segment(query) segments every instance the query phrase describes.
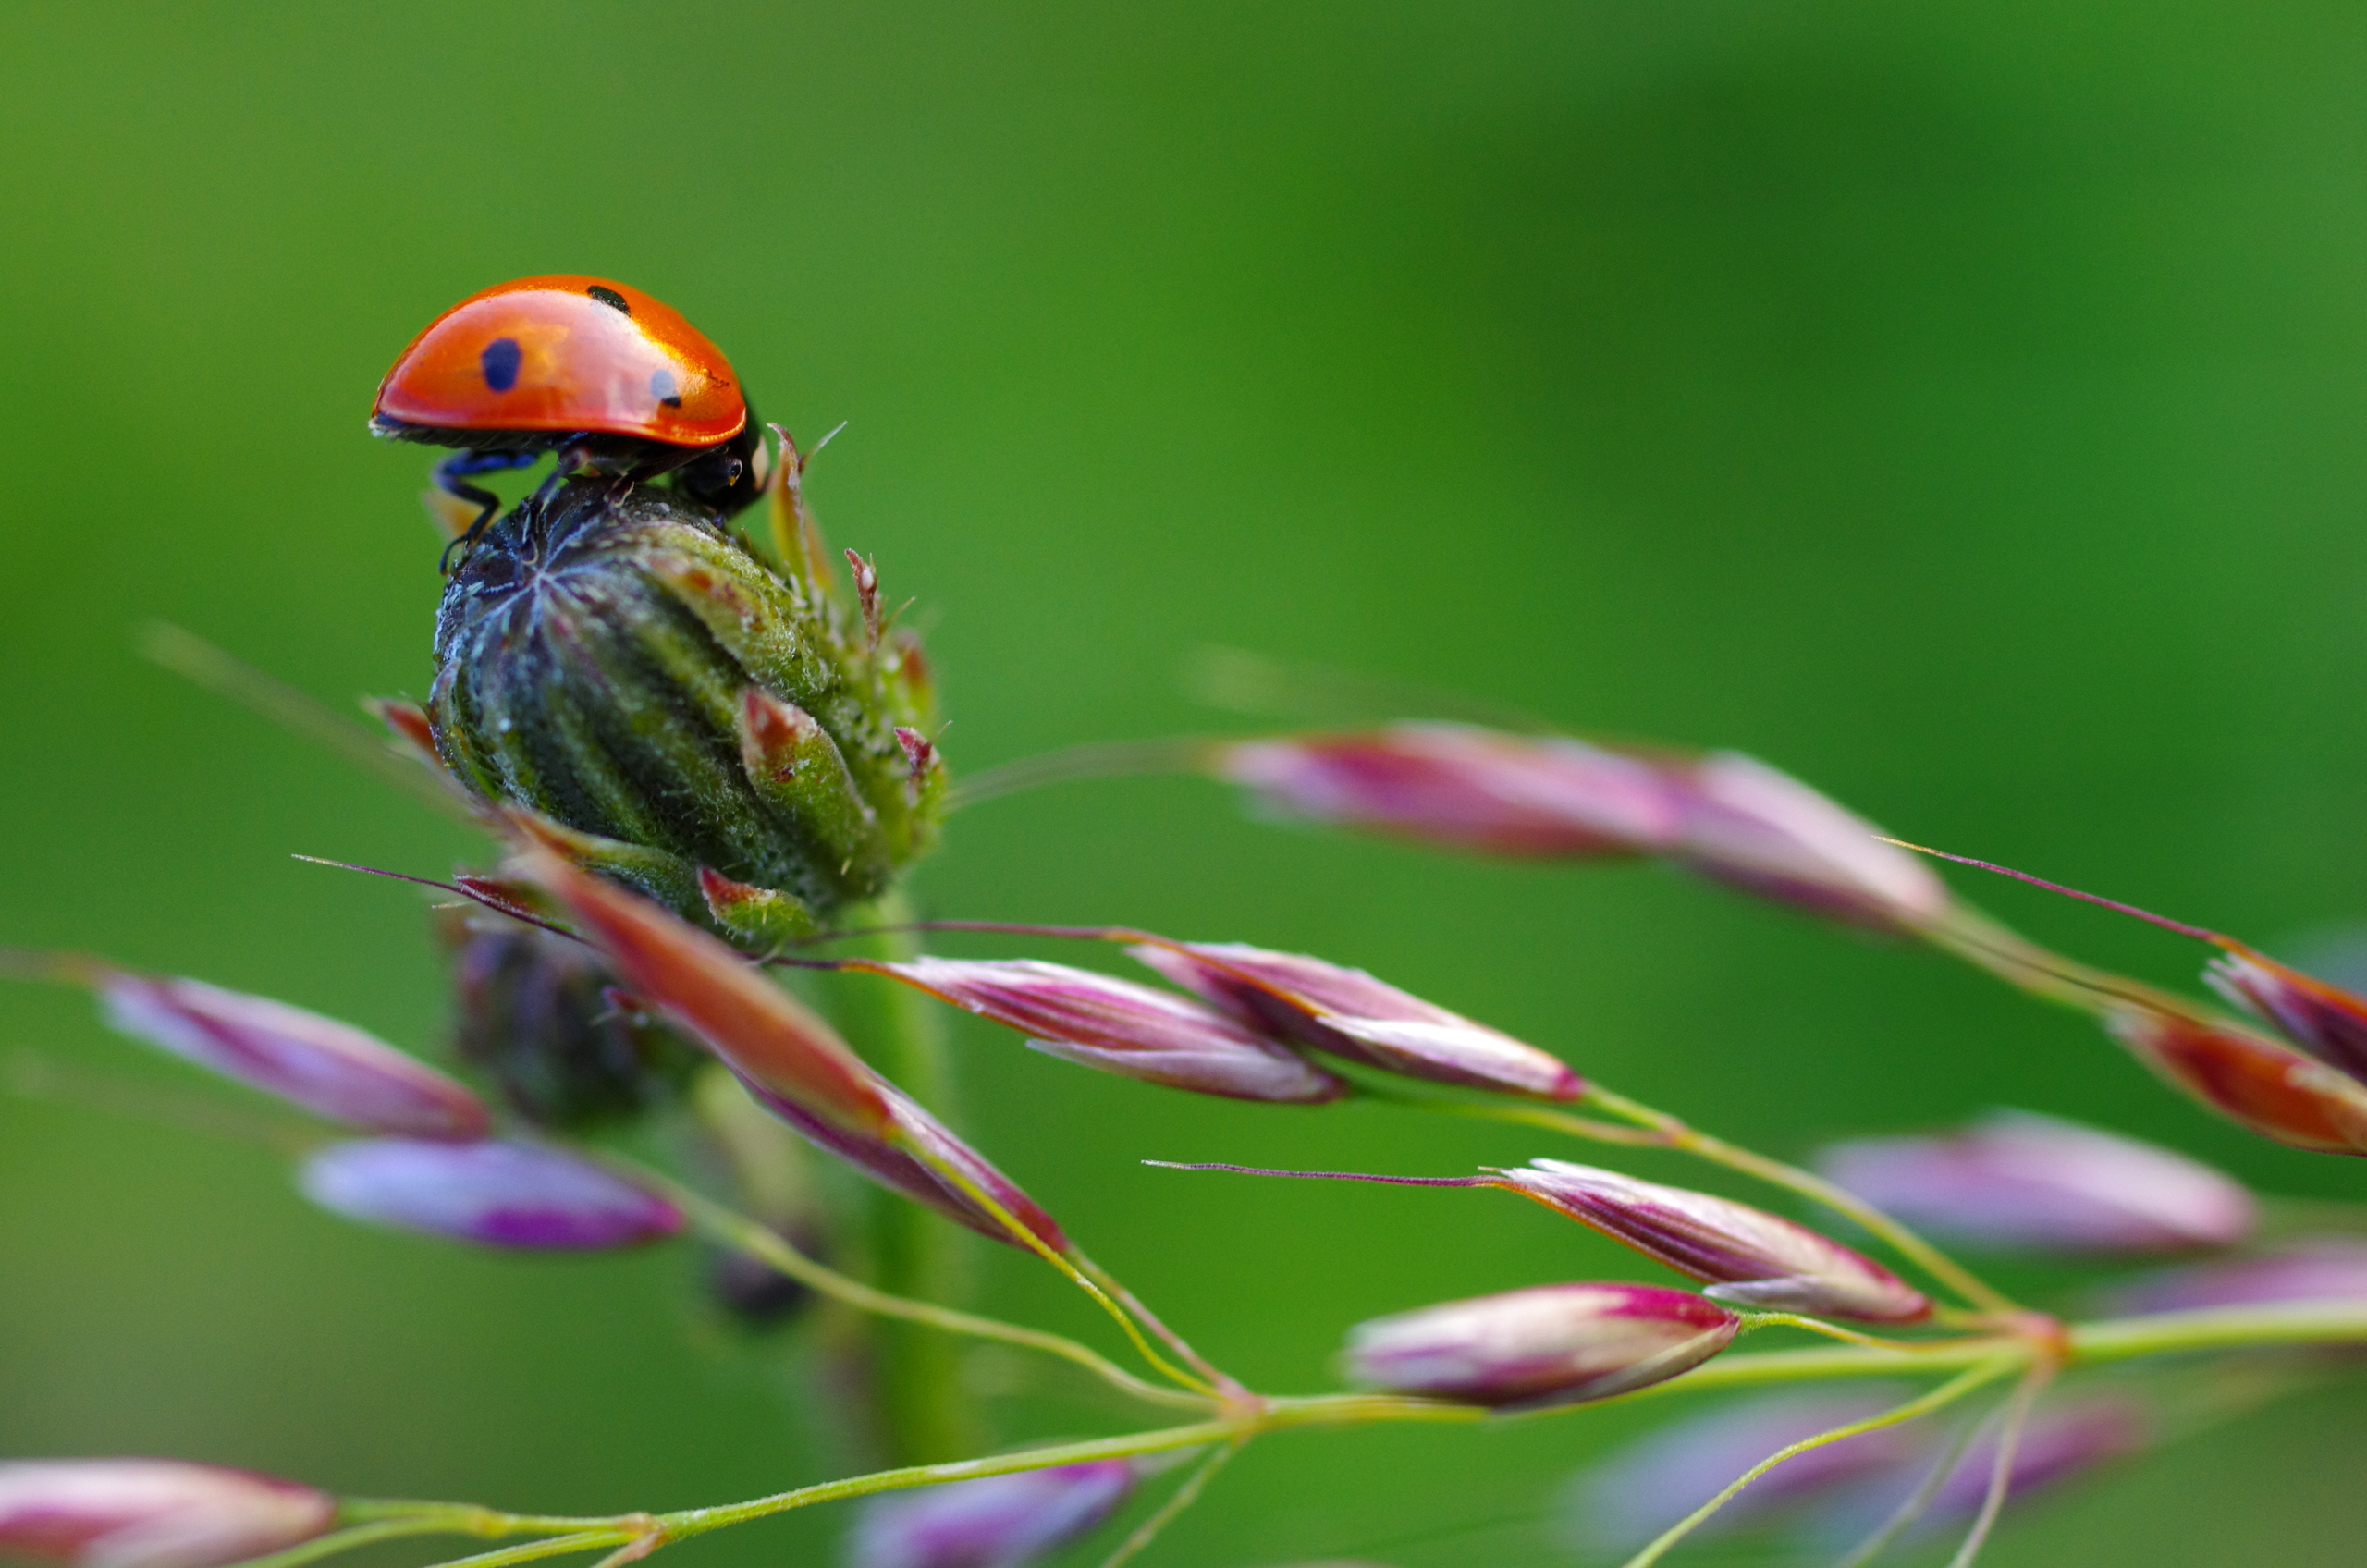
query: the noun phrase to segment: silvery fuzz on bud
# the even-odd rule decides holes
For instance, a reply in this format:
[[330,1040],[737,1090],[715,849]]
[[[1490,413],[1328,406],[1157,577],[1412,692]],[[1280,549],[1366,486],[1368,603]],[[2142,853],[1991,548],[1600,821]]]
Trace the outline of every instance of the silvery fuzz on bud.
[[934,839],[943,793],[941,766],[920,773],[897,731],[929,732],[934,717],[926,673],[908,638],[876,641],[817,578],[776,573],[696,503],[661,489],[583,477],[564,482],[515,508],[485,533],[449,580],[438,616],[430,710],[438,754],[473,793],[494,804],[527,808],[585,837],[576,857],[750,948],[811,930],[821,916],[877,893]]
[[2152,1145],[2030,1112],[2001,1111],[1949,1136],[1878,1138],[1840,1143],[1822,1151],[1818,1166],[1829,1179],[1910,1225],[1976,1243],[2068,1254],[2137,1254],[2231,1245],[2247,1238],[2258,1222],[2259,1204],[2243,1186],[2196,1160]]
[[1919,1321],[1932,1312],[1931,1300],[1868,1256],[1792,1221],[1731,1200],[1635,1179],[1618,1172],[1552,1159],[1538,1159],[1526,1168],[1495,1171],[1484,1182],[1527,1196],[1709,1286],[1707,1295],[1752,1307],[1898,1323]]
[[1692,1292],[1638,1284],[1606,1282],[1540,1286],[1444,1304],[1362,1323],[1351,1331],[1343,1360],[1353,1379],[1375,1388],[1499,1408],[1536,1408],[1602,1398],[1665,1380],[1699,1366],[1730,1343],[1741,1326],[1736,1313]]
[[2105,1008],[2105,1029],[2163,1079],[2202,1104],[2274,1141],[2316,1152],[2367,1155],[2367,1084],[2292,1047],[2241,1028],[2169,1007],[2121,999]]
[[1381,982],[1368,974],[1303,955],[1280,953],[1242,944],[1182,943],[1162,940],[1132,947],[1131,955],[1185,989],[1223,1010],[1253,1030],[1395,1073],[1427,1081],[1559,1101],[1574,1099],[1585,1093],[1585,1081],[1557,1057]]
[[0,971],[81,985],[95,994],[108,1027],[350,1130],[429,1138],[468,1139],[483,1135],[489,1122],[484,1106],[464,1085],[359,1028],[289,1004],[192,980],[140,974],[79,954],[0,952]]
[[669,1237],[683,1228],[684,1218],[671,1203],[580,1157],[539,1145],[497,1140],[460,1144],[388,1138],[337,1143],[315,1151],[300,1165],[299,1186],[310,1200],[347,1218],[503,1249],[575,1251],[605,1250],[643,1244]]
[[244,1470],[162,1459],[112,1458],[0,1462],[0,1558],[18,1558],[82,1568],[216,1568],[291,1547],[325,1533],[336,1520],[336,1501],[312,1488]]
[[[1912,1397],[1912,1388],[1882,1384],[1843,1391],[1776,1393],[1719,1405],[1701,1414],[1660,1426],[1577,1476],[1565,1496],[1564,1533],[1574,1545],[1606,1554],[1625,1553],[1650,1539],[1771,1454],[1820,1433],[1871,1417]],[[1880,1427],[1800,1452],[1757,1479],[1702,1525],[1705,1533],[1754,1525],[1815,1498],[1832,1495],[1924,1454],[1928,1441],[1917,1427]]]
[[820,1016],[785,993],[729,946],[645,900],[587,873],[567,857],[540,825],[525,819],[516,846],[519,867],[570,911],[585,938],[597,946],[636,995],[720,1059],[760,1103],[820,1147],[848,1161],[875,1181],[997,1240],[1025,1245],[975,1194],[984,1194],[1044,1244],[1061,1252],[1069,1245],[1059,1226],[1018,1187],[917,1104],[867,1066]]
[[498,918],[468,918],[439,923],[450,950],[456,1054],[492,1079],[514,1110],[540,1127],[575,1129],[635,1115],[672,1096],[700,1058],[694,1047],[644,1016],[618,990],[618,977],[592,948],[545,931]]
[[891,975],[963,1009],[1027,1034],[1034,1048],[1072,1062],[1149,1083],[1229,1097],[1281,1103],[1319,1103],[1340,1096],[1347,1085],[1264,1034],[1189,998],[1067,966],[1040,961],[960,961],[924,956],[905,962],[852,961],[849,965]]
[[865,1502],[847,1542],[849,1568],[1026,1568],[1098,1527],[1124,1502],[1134,1486],[1135,1465],[1127,1460],[1104,1460],[962,1481],[912,1491],[883,1494]]
[[2356,1077],[2367,1079],[2367,998],[2281,963],[2250,949],[2232,944],[2207,966],[2204,978],[2220,995],[2269,1024],[2326,1062]]
[[1222,744],[1209,753],[1215,776],[1246,788],[1274,814],[1362,829],[1418,843],[1515,858],[1557,859],[1656,852],[1674,843],[1681,818],[1674,792],[1650,762],[1562,737],[1510,734],[1456,723],[1402,723],[1365,731],[1280,737]]

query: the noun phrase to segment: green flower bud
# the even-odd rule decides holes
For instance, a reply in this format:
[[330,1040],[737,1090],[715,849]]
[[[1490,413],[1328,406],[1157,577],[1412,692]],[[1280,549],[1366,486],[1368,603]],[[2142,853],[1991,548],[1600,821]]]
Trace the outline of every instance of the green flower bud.
[[487,531],[451,578],[439,613],[430,714],[438,754],[469,789],[492,802],[525,806],[572,831],[576,859],[748,949],[808,932],[838,908],[876,896],[935,839],[944,773],[924,741],[933,719],[926,668],[909,635],[878,636],[864,607],[837,599],[809,552],[784,576],[757,557],[702,507],[664,490],[579,477],[522,504]]
[[518,1113],[537,1125],[566,1130],[634,1115],[673,1096],[705,1057],[696,1047],[639,1011],[617,991],[618,978],[594,949],[514,922],[456,916],[439,923],[439,932],[451,949],[455,1053],[490,1079]]

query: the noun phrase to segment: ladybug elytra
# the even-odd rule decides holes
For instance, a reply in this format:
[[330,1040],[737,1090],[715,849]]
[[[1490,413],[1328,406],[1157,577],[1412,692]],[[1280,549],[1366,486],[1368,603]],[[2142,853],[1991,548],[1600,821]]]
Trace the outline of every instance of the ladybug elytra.
[[714,345],[671,308],[626,285],[586,276],[549,275],[519,279],[479,291],[437,317],[399,357],[380,386],[370,423],[374,435],[460,448],[434,470],[437,486],[482,508],[469,539],[488,524],[500,505],[495,496],[466,482],[472,475],[532,465],[545,451],[560,453],[560,472],[586,468],[640,481],[670,474],[675,488],[730,517],[756,498],[757,428],[730,363]]

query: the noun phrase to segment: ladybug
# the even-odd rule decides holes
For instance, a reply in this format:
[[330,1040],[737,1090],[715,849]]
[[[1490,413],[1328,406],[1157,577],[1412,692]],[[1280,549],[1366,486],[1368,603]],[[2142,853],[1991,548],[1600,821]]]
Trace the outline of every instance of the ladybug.
[[466,482],[472,475],[530,466],[545,452],[558,452],[560,473],[586,468],[638,481],[671,474],[674,487],[729,517],[757,496],[758,429],[725,356],[678,312],[637,288],[584,275],[528,276],[479,291],[438,316],[399,357],[379,387],[370,423],[375,436],[460,448],[433,471],[438,487],[482,508],[463,541],[474,539],[499,509],[497,496]]

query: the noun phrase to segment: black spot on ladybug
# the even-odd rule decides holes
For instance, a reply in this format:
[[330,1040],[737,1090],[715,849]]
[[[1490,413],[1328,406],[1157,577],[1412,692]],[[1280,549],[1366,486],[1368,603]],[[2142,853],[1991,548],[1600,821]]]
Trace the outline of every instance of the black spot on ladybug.
[[678,381],[671,370],[661,368],[652,374],[649,384],[651,394],[664,406],[679,409],[681,405],[681,398]]
[[614,290],[596,284],[587,287],[586,293],[595,300],[630,316],[632,311],[625,298]]
[[522,361],[522,351],[516,338],[501,337],[487,345],[480,356],[481,370],[487,386],[496,392],[507,392],[516,384]]

